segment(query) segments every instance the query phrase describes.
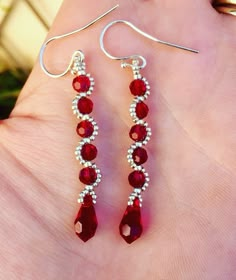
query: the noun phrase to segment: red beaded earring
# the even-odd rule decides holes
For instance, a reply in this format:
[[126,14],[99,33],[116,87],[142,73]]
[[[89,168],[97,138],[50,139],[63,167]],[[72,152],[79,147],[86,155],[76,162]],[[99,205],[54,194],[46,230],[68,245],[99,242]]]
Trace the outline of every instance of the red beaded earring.
[[97,219],[94,206],[97,197],[94,190],[97,187],[101,180],[101,174],[100,170],[93,161],[94,161],[97,155],[97,148],[91,142],[95,140],[95,137],[98,133],[98,127],[94,119],[90,115],[93,110],[93,102],[89,97],[93,91],[94,85],[94,79],[88,74],[86,74],[85,69],[84,56],[82,52],[78,51],[74,58],[74,66],[72,69],[73,74],[78,75],[74,79],[72,84],[74,89],[78,93],[72,103],[72,109],[74,114],[81,120],[78,124],[77,129],[77,133],[82,139],[76,149],[76,158],[85,167],[79,171],[79,179],[85,186],[84,190],[80,194],[78,202],[82,204],[74,222],[76,234],[85,242],[95,235],[97,227]]
[[134,123],[129,132],[129,137],[134,141],[128,150],[128,154],[127,156],[128,162],[133,170],[128,176],[128,183],[134,188],[128,199],[128,205],[125,211],[119,226],[119,230],[120,234],[127,243],[131,243],[136,240],[141,236],[143,228],[141,215],[142,197],[142,192],[146,190],[149,184],[149,176],[143,165],[147,161],[148,157],[146,149],[144,148],[150,139],[151,135],[151,129],[145,119],[148,115],[149,109],[146,103],[145,103],[150,93],[150,87],[148,81],[140,74],[140,70],[146,66],[146,59],[140,55],[135,55],[120,57],[114,56],[107,52],[104,46],[104,35],[109,28],[115,24],[120,23],[124,23],[143,36],[157,42],[189,51],[197,53],[198,51],[159,40],[160,39],[155,38],[139,29],[130,22],[122,20],[116,20],[105,26],[100,37],[100,45],[103,52],[110,58],[114,60],[122,60],[121,67],[124,68],[128,67],[132,69],[134,78],[129,87],[131,93],[134,97],[130,107],[130,115],[133,122]]
[[81,206],[74,222],[75,232],[79,238],[85,242],[94,236],[98,225],[97,218],[94,206],[97,197],[95,191],[95,189],[101,181],[101,173],[94,161],[97,155],[97,149],[93,142],[98,134],[98,126],[91,114],[93,110],[93,103],[90,97],[94,88],[94,80],[90,75],[86,73],[85,68],[84,55],[82,51],[76,51],[73,55],[68,67],[62,74],[51,74],[46,68],[43,61],[44,52],[47,45],[54,40],[62,38],[79,32],[89,27],[118,7],[117,5],[83,27],[72,32],[51,38],[44,43],[40,51],[40,64],[43,71],[49,76],[55,78],[61,77],[70,72],[76,76],[73,80],[72,84],[73,88],[77,93],[72,103],[72,108],[73,112],[80,120],[77,126],[77,133],[81,138],[75,152],[76,158],[83,166],[79,173],[79,180],[85,185],[84,190],[80,193],[78,201],[81,205]]
[[119,228],[120,234],[127,243],[131,243],[140,237],[142,233],[142,224],[140,208],[142,205],[142,199],[141,192],[146,190],[149,184],[149,176],[143,165],[148,159],[147,151],[144,147],[150,139],[151,135],[151,129],[148,124],[144,119],[148,114],[149,109],[145,102],[150,93],[150,87],[146,79],[140,74],[139,69],[141,69],[138,58],[133,57],[131,63],[132,64],[123,63],[121,67],[132,67],[134,80],[130,84],[129,88],[131,93],[134,97],[130,107],[130,113],[132,120],[134,123],[129,132],[129,137],[134,141],[128,150],[127,159],[133,171],[129,174],[128,179],[129,184],[134,188],[133,192],[129,195],[128,205],[121,221]]

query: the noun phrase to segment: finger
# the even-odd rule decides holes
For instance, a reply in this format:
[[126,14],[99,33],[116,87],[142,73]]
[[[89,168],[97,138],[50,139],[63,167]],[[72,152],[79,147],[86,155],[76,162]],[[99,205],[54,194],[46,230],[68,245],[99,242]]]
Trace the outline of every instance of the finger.
[[[73,97],[72,82],[73,76],[69,75],[62,78],[54,79],[45,75],[42,71],[37,60],[37,62],[18,100],[12,116],[16,116],[23,115],[28,116],[32,115],[41,117],[51,115],[66,115],[71,112],[64,108],[71,108],[70,103]],[[107,21],[112,19],[112,14],[103,19],[102,21],[97,23],[92,27],[74,36],[68,37],[64,39],[56,41],[49,45],[45,53],[44,60],[47,68],[54,73],[63,72],[68,65],[74,51],[80,49],[84,51],[87,64],[92,65],[101,65],[101,54],[99,48],[98,39],[102,24],[104,25]],[[50,37],[77,29],[92,20],[112,7],[109,1],[104,1],[99,4],[99,12],[94,1],[90,1],[90,5],[89,10],[82,0],[79,6],[81,12],[79,18],[76,8],[78,4],[73,0],[66,0],[63,5],[48,36]],[[91,67],[86,70],[92,73],[93,77],[97,75],[94,72],[95,67]]]
[[[147,32],[153,33],[162,38],[168,38],[169,35],[169,40],[181,41],[182,33],[186,40],[192,41],[195,36],[201,36],[201,29],[210,25],[211,22],[215,19],[217,14],[213,8],[210,0],[194,1],[183,0],[179,1],[173,1],[170,0],[166,1],[131,1],[127,3],[126,14],[130,19],[131,16],[134,23],[148,28]],[[194,33],[194,37],[190,35]],[[130,11],[136,11],[134,12],[130,13]]]
[[[147,32],[157,34],[162,39],[190,46],[201,43],[202,30],[206,29],[214,19],[215,14],[208,1],[192,1],[182,0],[181,3],[177,1],[142,2],[138,1],[137,3],[133,1],[127,2],[123,1],[120,6],[119,10],[108,16],[89,29],[73,36],[52,43],[45,52],[45,63],[50,70],[57,73],[64,71],[68,64],[74,50],[79,49],[85,50],[86,60],[89,65],[89,70],[94,76],[96,81],[100,81],[97,72],[97,64],[100,68],[99,74],[108,75],[107,66],[112,71],[116,66],[109,65],[105,64],[105,58],[100,51],[98,40],[101,29],[107,22],[119,17],[128,19],[141,27],[147,28]],[[20,96],[12,116],[22,115],[46,116],[54,114],[54,115],[68,115],[70,112],[64,108],[70,108],[69,103],[71,100],[71,82],[72,78],[67,77],[58,79],[53,79],[46,76],[41,70],[37,62],[36,65],[25,87]],[[99,5],[99,12],[95,0],[90,0],[88,5],[81,1],[79,5],[80,9],[79,18],[76,8],[78,4],[73,0],[67,0],[64,3],[48,36],[49,37],[77,29],[87,23],[103,12],[111,7],[110,1],[101,1]],[[100,87],[101,83],[96,83],[97,91],[105,91]],[[136,46],[137,41],[127,46],[127,52],[131,45]],[[120,90],[113,83],[113,89]],[[194,36],[189,36],[190,29]],[[118,100],[114,95],[113,97],[114,102]],[[150,41],[146,44],[150,49]],[[109,101],[110,93],[108,96]]]
[[226,31],[227,33],[231,33],[232,32],[232,37],[236,37],[233,34],[235,34],[236,28],[236,1],[234,0],[214,0],[212,4],[213,6],[216,10],[221,16],[221,17],[224,21],[225,27],[227,29]]
[[224,13],[224,14],[236,16],[236,9],[234,5],[230,6],[222,6],[216,7],[218,12]]

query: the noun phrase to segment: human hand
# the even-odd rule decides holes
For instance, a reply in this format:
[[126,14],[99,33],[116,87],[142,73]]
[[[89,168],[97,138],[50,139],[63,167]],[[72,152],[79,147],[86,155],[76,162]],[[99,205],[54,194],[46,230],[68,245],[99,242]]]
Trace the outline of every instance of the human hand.
[[[0,279],[36,279],[135,279],[182,279],[236,279],[235,263],[236,253],[234,248],[236,240],[235,215],[236,210],[235,169],[236,164],[235,85],[235,44],[236,20],[233,16],[220,15],[212,8],[209,0],[191,1],[161,1],[156,2],[150,1],[123,1],[118,10],[91,28],[72,37],[51,44],[46,53],[46,63],[52,71],[64,70],[74,50],[79,49],[84,51],[88,71],[95,79],[95,89],[92,97],[95,105],[93,114],[100,128],[96,143],[99,153],[96,162],[102,171],[103,179],[97,190],[98,200],[96,207],[99,224],[95,237],[84,244],[74,233],[73,221],[80,206],[75,202],[82,187],[78,180],[79,165],[72,155],[79,139],[75,132],[77,121],[71,110],[71,102],[75,94],[71,86],[72,76],[56,79],[45,76],[37,63],[19,98],[10,118],[0,124],[0,150],[1,202],[2,212],[0,225],[1,257]],[[106,58],[100,50],[98,41],[101,30],[106,23],[117,18],[129,20],[140,28],[160,39],[199,49],[200,54],[193,54],[153,43],[139,36],[125,27],[118,27],[108,34],[107,45],[117,55],[139,53],[147,58],[148,66],[141,72],[151,84],[151,95],[147,101],[151,111],[147,119],[152,128],[153,136],[147,147],[149,159],[145,166],[151,177],[150,187],[143,195],[144,201],[142,211],[144,231],[140,239],[128,246],[119,235],[118,227],[126,206],[128,195],[132,190],[127,181],[129,167],[125,156],[130,143],[128,132],[132,123],[128,111],[131,100],[128,87],[132,79],[131,71],[120,69],[119,64]],[[110,1],[103,1],[99,4],[94,0],[88,2],[66,0],[50,32],[49,37],[76,29],[111,7]]]

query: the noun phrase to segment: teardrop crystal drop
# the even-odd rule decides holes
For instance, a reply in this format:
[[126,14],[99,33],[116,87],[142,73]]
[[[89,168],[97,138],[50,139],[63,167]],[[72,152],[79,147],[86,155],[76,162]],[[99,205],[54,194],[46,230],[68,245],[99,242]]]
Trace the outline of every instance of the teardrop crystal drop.
[[135,198],[133,205],[127,207],[122,219],[119,227],[120,233],[120,234],[126,242],[130,244],[131,243],[136,240],[141,236],[142,232],[142,226],[141,215],[139,199]]
[[98,225],[96,214],[91,195],[86,195],[84,199],[84,203],[81,206],[74,223],[75,227],[75,232],[79,238],[85,242],[87,241],[94,236]]

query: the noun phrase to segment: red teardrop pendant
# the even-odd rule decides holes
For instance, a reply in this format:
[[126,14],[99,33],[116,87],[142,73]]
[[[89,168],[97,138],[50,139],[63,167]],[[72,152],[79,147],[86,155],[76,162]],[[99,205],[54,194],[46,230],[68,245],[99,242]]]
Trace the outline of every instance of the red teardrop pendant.
[[84,199],[84,202],[81,206],[77,216],[74,222],[75,228],[75,232],[79,238],[83,240],[85,242],[87,241],[94,236],[95,233],[98,225],[96,214],[91,195],[86,195]]
[[120,232],[120,234],[124,239],[127,243],[131,243],[140,237],[142,233],[142,226],[141,215],[139,199],[135,198],[133,206],[128,206],[121,221],[119,228]]

